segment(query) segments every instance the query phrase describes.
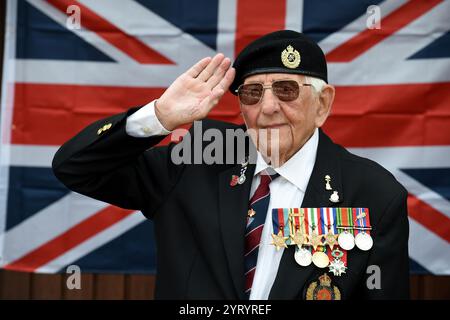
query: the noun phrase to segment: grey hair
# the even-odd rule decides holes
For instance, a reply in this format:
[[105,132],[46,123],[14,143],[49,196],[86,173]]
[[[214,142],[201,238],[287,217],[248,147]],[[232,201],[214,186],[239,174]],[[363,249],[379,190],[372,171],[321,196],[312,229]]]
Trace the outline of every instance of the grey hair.
[[316,94],[320,94],[326,84],[327,83],[323,80],[315,77],[308,76],[305,76],[305,82],[312,85],[316,93]]

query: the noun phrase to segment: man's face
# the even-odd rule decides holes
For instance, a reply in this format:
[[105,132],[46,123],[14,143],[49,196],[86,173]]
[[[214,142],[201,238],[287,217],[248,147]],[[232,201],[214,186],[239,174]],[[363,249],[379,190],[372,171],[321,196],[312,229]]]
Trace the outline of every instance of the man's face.
[[[241,103],[241,110],[246,124],[250,134],[258,149],[263,155],[273,159],[277,157],[274,143],[278,143],[278,156],[280,161],[280,165],[286,161],[299,150],[312,135],[316,127],[320,127],[325,120],[329,110],[326,110],[326,115],[321,108],[322,100],[312,86],[302,86],[305,82],[305,77],[301,75],[295,75],[279,73],[272,74],[260,74],[247,77],[244,82],[245,84],[254,83],[261,83],[265,86],[271,85],[274,81],[285,80],[294,80],[298,82],[300,90],[298,97],[292,101],[282,101],[275,95],[271,89],[266,89],[259,103],[252,105],[246,105]],[[264,142],[261,138],[266,136],[260,132],[267,130],[267,142]],[[273,129],[278,130],[279,139],[276,139]],[[259,138],[256,141],[255,132]]]

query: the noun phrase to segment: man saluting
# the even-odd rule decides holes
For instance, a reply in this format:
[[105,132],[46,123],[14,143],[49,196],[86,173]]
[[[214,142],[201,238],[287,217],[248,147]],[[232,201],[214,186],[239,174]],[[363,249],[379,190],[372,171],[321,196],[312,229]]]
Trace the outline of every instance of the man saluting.
[[[320,47],[301,33],[284,30],[268,34],[254,41],[240,52],[232,67],[230,59],[218,53],[215,57],[202,59],[175,80],[160,98],[145,105],[91,124],[62,146],[53,159],[54,174],[71,190],[124,208],[138,210],[154,221],[157,251],[156,299],[400,299],[409,298],[407,192],[390,173],[374,162],[354,155],[332,141],[321,129],[330,112],[335,92],[334,87],[328,84],[325,57]],[[241,132],[246,129],[255,153],[246,150],[244,158],[212,163],[173,160],[174,150],[181,145],[184,152],[199,152],[189,144],[195,137],[168,146],[154,147],[176,127],[201,120],[202,132],[190,131],[190,135],[202,134],[212,128],[226,137],[226,131]],[[240,126],[205,119],[227,90],[237,95],[245,125]],[[235,145],[225,141],[222,152],[236,154]],[[208,147],[206,141],[200,151]]]

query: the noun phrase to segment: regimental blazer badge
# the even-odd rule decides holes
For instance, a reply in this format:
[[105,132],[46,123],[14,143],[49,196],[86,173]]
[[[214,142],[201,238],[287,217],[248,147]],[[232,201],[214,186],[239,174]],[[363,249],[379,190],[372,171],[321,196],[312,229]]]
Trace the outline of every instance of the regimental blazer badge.
[[319,281],[313,281],[308,287],[306,293],[306,300],[341,300],[341,295],[340,291],[337,286],[333,285],[330,277],[325,273],[319,277]]

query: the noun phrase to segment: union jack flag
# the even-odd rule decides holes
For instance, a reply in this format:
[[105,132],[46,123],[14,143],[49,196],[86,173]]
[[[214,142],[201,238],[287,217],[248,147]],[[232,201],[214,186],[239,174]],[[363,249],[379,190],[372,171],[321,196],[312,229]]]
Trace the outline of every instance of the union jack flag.
[[[147,103],[160,95],[173,80],[199,59],[221,52],[232,58],[251,40],[274,30],[287,29],[302,31],[317,41],[327,55],[330,83],[338,88],[332,114],[324,128],[334,139],[356,153],[375,160],[390,170],[409,191],[410,239],[411,270],[416,273],[450,274],[450,1],[390,0],[330,0],[324,1],[302,0],[166,0],[8,0],[1,104],[0,195],[0,267],[7,269],[49,273],[61,272],[69,265],[76,264],[85,272],[155,273],[155,253],[152,223],[138,213],[111,206],[69,191],[53,175],[49,165],[58,147],[92,121]],[[236,123],[241,122],[238,104],[234,96],[228,93],[210,117]],[[74,4],[80,13],[80,28],[68,28]]]

